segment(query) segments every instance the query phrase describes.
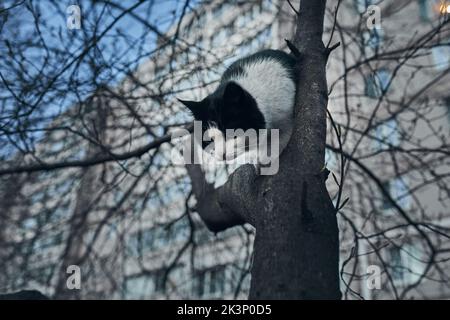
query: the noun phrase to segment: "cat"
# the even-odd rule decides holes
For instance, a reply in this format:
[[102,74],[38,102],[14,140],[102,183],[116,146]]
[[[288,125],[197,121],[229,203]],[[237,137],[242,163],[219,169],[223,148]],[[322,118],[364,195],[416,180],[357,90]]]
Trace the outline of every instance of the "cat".
[[[214,127],[225,135],[227,129],[253,129],[257,131],[261,129],[279,129],[279,154],[286,147],[292,132],[293,125],[295,94],[297,81],[294,71],[296,60],[293,56],[280,50],[263,50],[238,60],[231,64],[222,75],[220,83],[215,91],[200,101],[190,101],[177,99],[190,110],[195,120],[202,121],[202,130],[206,131]],[[205,148],[209,145],[209,141],[202,141],[202,147]]]

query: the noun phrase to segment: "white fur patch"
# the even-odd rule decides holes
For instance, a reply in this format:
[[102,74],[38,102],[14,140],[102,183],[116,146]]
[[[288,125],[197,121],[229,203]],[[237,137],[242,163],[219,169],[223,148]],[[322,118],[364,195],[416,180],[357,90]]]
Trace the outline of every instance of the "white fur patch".
[[240,85],[253,96],[257,103],[260,110],[264,116],[267,128],[276,128],[281,129],[286,125],[286,121],[292,122],[293,116],[293,111],[295,96],[295,83],[290,77],[288,70],[284,67],[277,60],[267,58],[263,59],[258,59],[244,66],[244,73],[235,78],[231,79]]
[[261,58],[244,65],[244,73],[230,80],[236,82],[252,95],[265,119],[267,129],[280,129],[280,152],[284,149],[290,137],[292,130],[294,113],[295,91],[296,90],[294,81],[290,77],[289,72],[281,63],[274,59],[268,58]]

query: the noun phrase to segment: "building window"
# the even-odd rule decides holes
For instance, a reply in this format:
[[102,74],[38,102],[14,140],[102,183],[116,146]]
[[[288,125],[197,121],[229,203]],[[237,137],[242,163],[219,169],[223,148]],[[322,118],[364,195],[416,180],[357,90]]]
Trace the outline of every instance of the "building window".
[[200,13],[197,17],[197,19],[195,23],[196,28],[200,28],[200,29],[204,27],[206,23],[206,14],[204,12]]
[[50,146],[50,154],[56,154],[63,151],[64,147],[64,140],[62,141],[54,141]]
[[212,294],[223,294],[224,290],[225,276],[224,268],[220,267],[212,270],[211,270],[210,274],[210,278],[209,291]]
[[431,11],[430,4],[430,0],[418,0],[419,5],[420,19],[425,22],[431,21],[430,20]]
[[71,191],[72,187],[72,182],[74,182],[70,179],[66,179],[56,185],[55,186],[54,190],[55,196],[60,196],[65,195]]
[[233,63],[236,61],[236,56],[233,54],[229,54],[231,55],[227,55],[224,59],[223,61],[223,65],[226,69],[227,68]]
[[56,234],[40,238],[37,239],[34,243],[34,251],[39,251],[53,247],[57,246],[62,243],[63,237],[62,232]]
[[140,238],[139,238],[142,250],[145,251],[149,250],[153,248],[155,243],[155,234],[154,229],[145,229],[140,232]]
[[155,78],[158,80],[160,80],[168,75],[170,71],[170,64],[166,64],[163,66],[157,66],[155,69]]
[[377,139],[375,143],[376,143],[376,149],[377,151],[390,149],[392,147],[396,147],[400,145],[401,138],[397,121],[394,119],[390,119],[378,125],[375,130],[375,135]]
[[38,221],[37,221],[36,217],[28,217],[21,221],[22,228],[28,231],[32,231],[37,229],[38,225]]
[[170,226],[167,231],[169,233],[168,237],[174,241],[178,242],[182,242],[187,240],[189,236],[190,227],[189,222],[187,218],[183,218],[178,220]]
[[153,288],[154,293],[164,293],[165,291],[165,281],[164,281],[166,270],[162,269],[156,271],[152,274],[153,282]]
[[227,35],[227,31],[224,27],[224,29],[222,29],[217,33],[214,35],[211,43],[213,47],[219,47],[225,44],[226,43]]
[[[383,193],[382,198],[382,208],[383,210],[387,210],[393,208],[393,205],[389,199]],[[390,181],[387,181],[383,183],[382,186],[385,191],[391,195],[390,185]]]
[[254,14],[253,10],[249,10],[239,16],[238,17],[235,22],[237,28],[239,28],[239,29],[247,27],[247,26],[253,19]]
[[[383,185],[384,190],[389,193],[390,197],[403,209],[408,209],[410,205],[411,199],[406,181],[405,182],[406,178],[397,177],[397,178],[384,182]],[[383,195],[382,204],[382,210],[388,210],[394,208],[393,203],[387,197]]]
[[174,222],[174,223],[141,230],[131,235],[128,242],[128,251],[132,257],[137,257],[153,250],[159,250],[167,247],[171,244],[179,243],[187,240],[189,236],[189,224],[187,218],[183,218]]
[[440,45],[432,48],[432,54],[435,68],[440,71],[446,70],[450,65],[450,46],[448,45]]
[[225,5],[223,4],[219,4],[219,5],[212,9],[212,15],[213,19],[220,19],[224,13],[225,9]]
[[199,272],[196,276],[194,282],[194,290],[195,294],[199,297],[203,297],[204,296],[205,288],[205,284],[206,272]]
[[380,98],[384,92],[386,92],[389,86],[390,80],[390,73],[386,70],[382,69],[377,71],[374,73],[367,76],[365,80],[365,95],[371,98]]
[[166,269],[160,269],[158,270],[152,271],[148,274],[144,274],[128,277],[125,281],[125,295],[127,299],[143,299],[148,298],[155,294],[164,294],[165,290],[164,278]]
[[196,244],[201,245],[202,245],[210,241],[214,237],[211,235],[213,235],[202,223],[198,222],[196,222],[195,231],[194,235]]
[[253,50],[253,46],[252,41],[247,41],[241,44],[240,44],[237,50],[237,55],[240,56],[246,56],[251,54]]
[[[191,89],[192,87],[192,82],[188,79],[183,79],[179,81],[176,86],[178,87],[178,91],[186,91]],[[158,135],[163,135],[164,129],[163,130],[162,126],[160,130],[163,131]]]
[[368,7],[376,1],[372,0],[354,0],[354,5],[357,12],[361,14],[365,13]]
[[262,4],[261,5],[263,10],[266,11],[272,11],[270,10],[274,7],[273,6],[272,0],[262,0]]
[[[203,35],[198,35],[197,40],[196,38],[196,42],[197,46],[200,46],[200,48],[203,44]],[[186,60],[184,61],[186,65],[187,64],[189,63],[188,55],[186,53]]]
[[256,44],[258,48],[259,49],[268,45],[271,37],[272,29],[270,25],[269,26],[263,29],[255,38]]
[[30,278],[31,278],[35,281],[43,285],[47,284],[51,279],[53,275],[54,268],[54,264],[49,266],[45,266],[36,268],[31,270],[30,273]]
[[363,43],[364,47],[369,47],[374,50],[378,50],[380,47],[382,43],[384,35],[383,30],[384,29],[380,29],[374,28],[374,29],[367,31],[363,32]]
[[393,246],[388,249],[388,259],[387,263],[389,266],[389,271],[393,281],[397,285],[403,285],[405,286],[413,283],[419,279],[425,268],[425,264],[421,262],[421,253],[415,245],[409,244],[403,244],[400,246]]
[[448,122],[450,123],[450,96],[443,98],[444,102],[444,105],[446,108]]
[[256,51],[268,46],[270,44],[270,40],[272,35],[272,30],[271,26],[268,26],[262,30],[252,39],[241,43],[237,49],[236,52],[237,55],[243,57],[241,56],[246,56],[251,54],[255,52]]
[[133,233],[128,240],[127,244],[127,248],[128,254],[129,254],[134,257],[138,257],[140,255],[139,246],[138,233]]
[[41,190],[37,190],[29,197],[31,200],[31,205],[32,205],[36,203],[40,203],[44,200],[45,194],[46,193]]
[[69,209],[68,203],[66,203],[66,204],[54,209],[54,210],[50,218],[51,221],[54,222],[60,222],[69,217],[70,216],[69,212],[68,208]]
[[325,152],[325,163],[328,169],[332,170],[330,171],[337,170],[338,168],[338,163],[337,158],[335,153],[329,149],[326,149]]
[[143,229],[131,235],[128,242],[128,251],[133,257],[137,257],[151,250],[154,246],[154,242],[155,242],[153,229]]
[[392,279],[395,283],[403,281],[404,275],[404,267],[402,263],[402,256],[400,248],[396,246],[389,248],[389,259],[388,263],[390,266],[390,274],[392,278]]
[[194,290],[196,295],[200,298],[202,297],[207,298],[221,298],[225,292],[225,265],[216,267],[198,272],[194,280]]
[[130,277],[125,280],[125,299],[141,299],[148,298],[153,290],[153,283],[151,277],[146,275],[136,276]]

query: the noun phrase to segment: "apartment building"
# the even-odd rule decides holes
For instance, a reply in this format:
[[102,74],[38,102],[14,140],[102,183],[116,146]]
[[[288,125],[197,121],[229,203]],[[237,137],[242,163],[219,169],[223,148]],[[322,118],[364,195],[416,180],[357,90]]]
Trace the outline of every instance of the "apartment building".
[[[424,183],[434,174],[423,168],[425,164],[434,167],[439,173],[448,172],[448,162],[442,157],[426,153],[412,155],[404,151],[423,147],[432,149],[445,147],[449,137],[448,72],[450,56],[447,45],[449,37],[448,30],[442,30],[437,37],[431,36],[437,26],[448,18],[447,11],[448,3],[440,1],[344,1],[340,10],[340,31],[348,41],[345,55],[339,49],[334,52],[328,65],[328,79],[331,90],[329,109],[338,123],[348,123],[347,114],[351,114],[351,123],[346,134],[345,151],[359,159],[360,163],[377,176],[380,183],[404,213],[399,213],[398,209],[365,174],[361,174],[362,168],[353,164],[346,177],[347,183],[344,192],[350,199],[343,212],[361,232],[361,241],[355,242],[355,233],[341,226],[341,264],[352,254],[358,255],[356,268],[351,262],[346,270],[350,271],[354,267],[358,274],[354,289],[368,299],[396,298],[398,293],[407,288],[408,293],[401,298],[448,298],[448,288],[444,279],[440,285],[430,280],[421,281],[420,276],[426,269],[430,252],[421,230],[412,226],[408,219],[448,227],[448,198],[440,196],[439,185]],[[382,290],[370,290],[366,283],[371,265],[389,271],[389,276],[383,272]],[[442,247],[441,239],[428,230],[424,232],[437,249]],[[329,153],[328,158],[330,167],[338,172],[341,161]],[[330,193],[337,187],[333,181],[328,181]],[[448,274],[448,265],[442,264],[443,274]],[[336,136],[330,123],[329,137]],[[348,71],[344,80],[341,76],[346,67]],[[369,239],[364,235],[381,235]],[[328,30],[332,30],[332,22],[328,22]],[[415,283],[420,283],[416,291],[413,287]],[[410,226],[406,228],[398,227],[405,224]]]

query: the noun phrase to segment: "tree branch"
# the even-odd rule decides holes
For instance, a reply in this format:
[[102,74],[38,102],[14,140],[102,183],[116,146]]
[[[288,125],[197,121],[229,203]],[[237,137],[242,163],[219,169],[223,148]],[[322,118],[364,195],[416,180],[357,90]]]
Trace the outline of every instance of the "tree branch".
[[[171,140],[171,134],[167,134],[157,139],[156,139],[145,145],[132,151],[119,154],[110,153],[98,155],[88,159],[68,161],[64,161],[49,163],[44,162],[37,164],[0,169],[0,175],[23,173],[27,173],[39,171],[48,171],[72,167],[87,167],[103,163],[115,161],[120,161],[138,157],[138,158],[150,151]],[[185,129],[189,131],[192,130],[192,126],[190,125]]]
[[219,232],[231,227],[253,222],[248,206],[252,202],[253,194],[252,190],[253,180],[257,177],[254,169],[250,166],[243,166],[239,168],[232,174],[224,185],[215,190],[214,186],[206,181],[204,172],[199,164],[187,164],[186,168],[192,184],[192,190],[197,200],[196,210],[210,231],[215,232]]

